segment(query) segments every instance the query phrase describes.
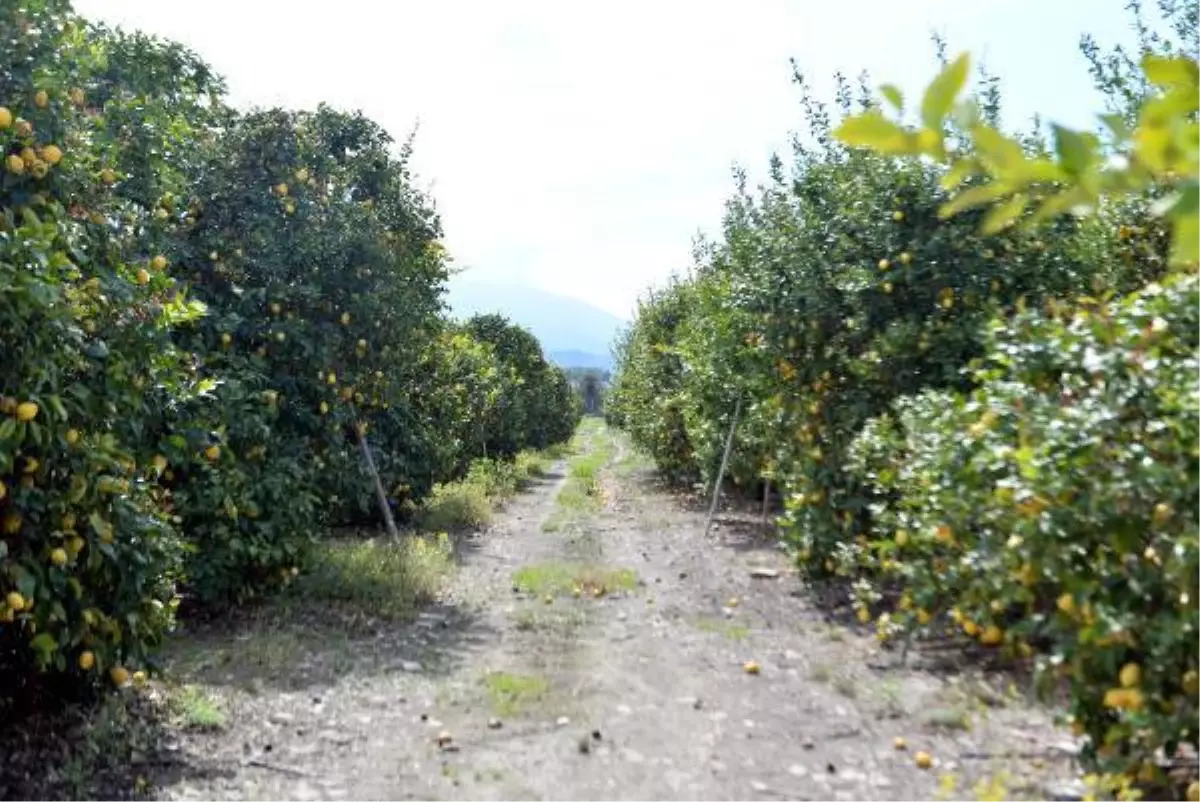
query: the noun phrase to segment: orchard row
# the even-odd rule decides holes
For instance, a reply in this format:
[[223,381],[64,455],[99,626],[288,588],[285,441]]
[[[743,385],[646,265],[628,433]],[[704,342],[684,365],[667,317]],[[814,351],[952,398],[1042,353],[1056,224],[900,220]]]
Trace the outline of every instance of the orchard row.
[[237,112],[225,104],[223,84],[205,63],[179,45],[89,25],[60,0],[0,4],[0,553],[0,672],[7,699],[41,685],[102,686],[140,680],[181,599],[209,606],[235,604],[284,586],[305,566],[306,547],[330,525],[379,521],[377,482],[393,516],[410,516],[435,485],[463,475],[478,458],[502,459],[569,438],[579,413],[563,371],[547,363],[535,338],[499,317],[481,316],[461,325],[448,321],[441,301],[449,268],[432,202],[414,187],[403,148],[367,118],[331,110]]
[[[922,99],[923,128],[911,131],[885,119],[867,87],[839,82],[837,107],[829,108],[803,93],[808,129],[798,135],[790,169],[776,159],[766,184],[753,193],[743,183],[728,205],[721,238],[702,244],[690,275],[648,295],[618,350],[618,367],[605,410],[673,479],[714,482],[729,430],[736,426],[726,478],[755,495],[769,482],[783,494],[782,530],[810,579],[842,583],[862,623],[873,624],[880,641],[946,636],[1036,667],[1047,691],[1069,687],[1071,726],[1087,739],[1086,755],[1118,789],[1133,784],[1161,789],[1179,779],[1168,774],[1179,744],[1197,745],[1199,588],[1197,383],[1200,339],[1194,239],[1197,160],[1195,2],[1174,9],[1188,53],[1147,58],[1144,67],[1091,52],[1093,72],[1115,103],[1131,99],[1107,147],[1096,136],[1056,129],[1053,146],[1039,136],[1007,137],[998,131],[1000,93],[993,81],[951,118],[966,61],[950,64]],[[1039,214],[1037,203],[1063,194],[1079,205],[1110,180],[1125,193],[1112,192],[1085,217]],[[950,213],[1019,190],[1015,201]],[[952,159],[942,145],[951,133],[961,146]],[[901,93],[888,86],[886,99],[902,109]],[[1052,177],[1027,191],[1030,176]]]

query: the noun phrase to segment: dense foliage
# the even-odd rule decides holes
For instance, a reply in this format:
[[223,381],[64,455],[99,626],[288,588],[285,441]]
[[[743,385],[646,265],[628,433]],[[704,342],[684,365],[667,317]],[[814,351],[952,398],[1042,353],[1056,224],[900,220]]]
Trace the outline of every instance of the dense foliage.
[[[1012,137],[999,132],[1000,90],[986,75],[976,96],[960,104],[967,61],[949,62],[921,101],[922,129],[885,119],[868,89],[839,80],[834,110],[814,100],[797,72],[808,130],[795,138],[791,169],[775,158],[766,185],[751,193],[740,176],[719,241],[701,243],[689,276],[647,296],[617,348],[618,365],[606,411],[672,479],[713,481],[730,425],[738,425],[728,475],[737,486],[776,482],[784,495],[783,532],[809,577],[839,576],[852,584],[860,621],[875,621],[882,640],[902,631],[958,632],[1069,680],[1071,713],[1094,758],[1107,770],[1154,778],[1156,756],[1197,740],[1197,339],[1195,258],[1180,242],[1195,224],[1195,38],[1196,3],[1163,5],[1183,47],[1143,32],[1146,75],[1084,43],[1100,87],[1136,105],[1106,119],[1109,138],[1056,129],[1052,148],[1036,133]],[[898,91],[885,86],[886,101],[903,108]],[[1122,93],[1136,76],[1143,91]]]
[[304,567],[308,545],[330,524],[373,521],[381,513],[363,453],[369,449],[388,501],[398,513],[411,513],[435,485],[466,474],[477,456],[505,457],[567,439],[579,417],[566,376],[544,359],[536,339],[500,317],[456,327],[443,316],[442,297],[448,264],[433,203],[414,188],[403,148],[367,118],[331,110],[237,112],[224,104],[224,85],[197,56],[174,44],[88,25],[62,0],[0,3],[0,545],[0,702],[15,699],[40,680],[75,689],[140,680],[182,597],[204,604],[235,603],[288,583]]

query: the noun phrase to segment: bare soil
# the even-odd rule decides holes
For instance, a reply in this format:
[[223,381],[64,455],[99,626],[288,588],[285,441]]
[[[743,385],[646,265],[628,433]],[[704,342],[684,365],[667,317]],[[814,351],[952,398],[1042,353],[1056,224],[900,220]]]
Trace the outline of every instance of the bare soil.
[[[279,643],[254,642],[235,627],[192,633],[172,668],[179,679],[204,692],[221,715],[211,727],[181,726],[160,737],[159,748],[144,770],[147,791],[164,799],[814,799],[1045,798],[1077,777],[1072,738],[1052,726],[1049,712],[1026,700],[1013,676],[933,669],[932,656],[915,647],[905,668],[864,629],[832,620],[813,603],[769,531],[754,513],[726,507],[706,538],[703,506],[665,491],[616,434],[601,430],[596,437],[616,439],[615,454],[603,471],[599,509],[569,516],[556,532],[542,531],[566,479],[564,465],[508,505],[491,527],[459,542],[460,567],[440,601],[409,622],[364,634],[317,627],[278,634]],[[929,752],[934,766],[918,768],[916,752]]]

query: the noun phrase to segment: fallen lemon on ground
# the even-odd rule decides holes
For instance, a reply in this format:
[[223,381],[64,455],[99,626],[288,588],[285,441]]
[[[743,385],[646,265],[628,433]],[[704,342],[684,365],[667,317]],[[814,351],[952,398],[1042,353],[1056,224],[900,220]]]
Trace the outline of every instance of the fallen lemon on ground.
[[894,739],[893,744],[894,749],[899,750],[903,750],[907,749],[907,745],[906,741],[903,737],[899,737],[899,736]]
[[115,685],[120,686],[126,684],[129,680],[129,674],[128,670],[121,666],[115,666],[109,670],[110,679]]
[[761,669],[759,664],[755,661],[751,660],[745,662],[743,665],[744,672],[751,675],[756,675],[760,674]]
[[920,751],[914,754],[914,761],[917,767],[924,770],[930,769],[933,764],[933,758],[927,751]]

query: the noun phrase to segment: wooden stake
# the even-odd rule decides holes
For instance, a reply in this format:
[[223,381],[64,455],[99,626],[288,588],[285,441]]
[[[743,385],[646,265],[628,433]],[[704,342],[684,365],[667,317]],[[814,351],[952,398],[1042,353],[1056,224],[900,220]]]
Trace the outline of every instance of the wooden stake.
[[364,433],[360,424],[356,424],[355,428],[363,458],[374,484],[379,507],[383,517],[388,535],[392,537],[398,536],[398,532],[384,488]]
[[741,395],[739,394],[725,445],[722,459],[714,486],[713,495],[706,522],[705,533],[706,538],[709,533],[719,498],[724,475],[727,465],[736,428],[740,414],[741,404]]

